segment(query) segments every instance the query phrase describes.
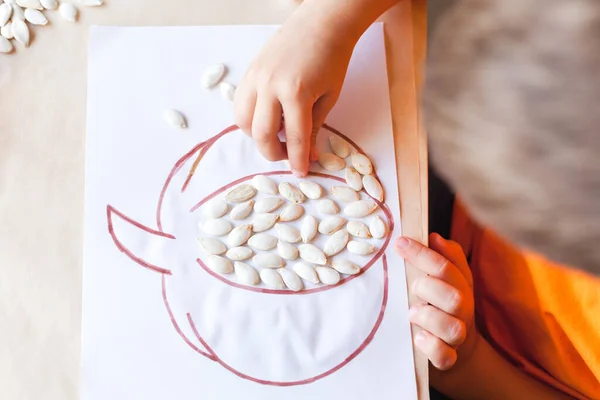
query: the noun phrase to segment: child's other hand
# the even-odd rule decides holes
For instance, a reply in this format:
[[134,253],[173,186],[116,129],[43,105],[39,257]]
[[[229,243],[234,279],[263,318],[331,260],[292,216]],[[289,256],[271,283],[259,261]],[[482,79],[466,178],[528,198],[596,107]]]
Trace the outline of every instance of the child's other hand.
[[428,275],[416,279],[413,283],[412,292],[426,304],[412,306],[409,313],[410,322],[423,328],[414,338],[416,347],[426,355],[433,366],[440,370],[447,370],[470,359],[479,336],[474,323],[474,302],[471,272],[462,249],[456,242],[448,241],[434,233],[430,237],[430,249],[411,239],[401,238],[396,245],[397,251],[408,263]]
[[[235,97],[235,119],[239,127],[253,138],[261,154],[270,161],[289,159],[292,171],[298,176],[307,175],[309,160],[315,161],[317,157],[315,146],[316,134],[339,97],[352,52],[358,36],[349,34],[342,26],[343,18],[324,17],[308,4],[302,4],[269,42],[251,65],[238,88]],[[282,113],[284,117],[286,144],[280,142],[278,135],[282,127]]]

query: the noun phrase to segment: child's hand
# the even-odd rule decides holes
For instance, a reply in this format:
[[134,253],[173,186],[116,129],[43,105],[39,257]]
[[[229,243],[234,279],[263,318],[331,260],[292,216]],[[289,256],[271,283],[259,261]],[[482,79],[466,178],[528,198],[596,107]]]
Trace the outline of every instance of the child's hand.
[[[309,160],[315,161],[317,157],[315,146],[316,134],[339,97],[351,55],[358,36],[350,34],[339,25],[343,18],[336,19],[338,25],[332,25],[332,15],[326,19],[307,4],[299,7],[265,47],[250,67],[238,88],[235,97],[235,116],[237,125],[253,138],[264,157],[271,161],[289,159],[292,171],[298,176],[307,175]],[[280,142],[277,136],[282,127],[282,113],[284,117],[286,144]]]
[[416,279],[413,283],[411,291],[427,304],[411,306],[409,317],[411,322],[424,329],[414,337],[416,347],[426,355],[433,366],[441,370],[446,370],[459,363],[463,363],[471,357],[479,336],[474,323],[474,302],[471,272],[462,249],[457,243],[445,240],[437,234],[431,234],[430,239],[430,249],[411,239],[401,238],[396,245],[397,251],[410,264],[428,275]]

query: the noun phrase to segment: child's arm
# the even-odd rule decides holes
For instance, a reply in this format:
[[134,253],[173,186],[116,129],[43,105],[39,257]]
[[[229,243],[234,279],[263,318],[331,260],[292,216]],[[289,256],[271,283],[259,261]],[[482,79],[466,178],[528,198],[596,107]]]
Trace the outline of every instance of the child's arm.
[[474,303],[471,272],[461,247],[457,243],[445,240],[435,233],[430,236],[430,249],[410,239],[400,239],[396,246],[400,255],[414,266],[429,275],[415,280],[412,290],[426,305],[412,307],[409,315],[411,322],[420,326],[424,330],[415,336],[415,346],[426,355],[435,368],[430,369],[431,382],[434,387],[452,398],[461,399],[566,399],[571,398],[547,386],[522,372],[513,366],[498,353],[478,334],[474,322]]
[[[314,160],[317,156],[314,144],[317,132],[338,98],[354,46],[364,31],[386,10],[400,0],[305,0],[270,40],[250,67],[236,92],[235,101],[236,122],[242,130],[253,137],[261,153],[268,159],[274,161],[289,158],[293,173],[303,177],[308,171],[309,157]],[[277,136],[282,124],[282,113],[286,117],[284,121],[287,145],[280,143]]]

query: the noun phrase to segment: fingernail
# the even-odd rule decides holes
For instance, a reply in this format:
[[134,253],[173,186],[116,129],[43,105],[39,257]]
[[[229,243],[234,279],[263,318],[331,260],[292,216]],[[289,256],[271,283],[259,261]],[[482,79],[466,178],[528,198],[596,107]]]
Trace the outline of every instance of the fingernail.
[[306,176],[306,173],[293,169],[292,168],[292,172],[294,176],[298,178],[302,178]]
[[420,344],[424,343],[426,339],[426,335],[423,331],[419,331],[415,336],[414,341],[415,339],[415,343]]
[[407,238],[403,237],[401,237],[397,242],[396,244],[398,248],[403,250],[408,248],[409,244],[409,240]]

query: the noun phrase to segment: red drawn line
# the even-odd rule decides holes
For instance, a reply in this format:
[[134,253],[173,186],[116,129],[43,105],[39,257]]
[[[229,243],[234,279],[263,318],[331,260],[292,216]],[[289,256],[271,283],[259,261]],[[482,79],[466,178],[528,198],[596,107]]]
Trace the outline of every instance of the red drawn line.
[[170,239],[175,239],[175,236],[151,229],[133,220],[117,210],[112,206],[108,204],[107,209],[108,231],[118,249],[143,267],[144,267],[159,273],[170,275],[172,274],[170,270],[164,269],[149,263],[142,259],[136,256],[120,242],[115,233],[112,219],[114,214],[131,224],[142,230],[154,235]]
[[187,313],[188,322],[197,338],[211,355],[215,356],[215,361],[228,370],[239,377],[259,384],[272,386],[285,387],[303,385],[313,383],[338,371],[349,363],[369,345],[372,341],[382,322],[386,310],[388,298],[388,271],[387,258],[384,254],[382,258],[383,263],[384,277],[384,290],[382,304],[378,317],[374,326],[370,333],[367,337],[355,351],[340,364],[325,372],[314,377],[298,381],[286,382],[278,382],[258,379],[242,373],[234,369],[219,358],[198,332],[190,313]]
[[168,301],[166,291],[166,282],[164,274],[162,277],[162,294],[163,300],[165,305],[170,319],[174,327],[177,332],[188,345],[197,352],[213,361],[216,361],[216,357],[200,349],[190,341],[187,337],[181,330],[175,319],[174,314],[173,314]]

